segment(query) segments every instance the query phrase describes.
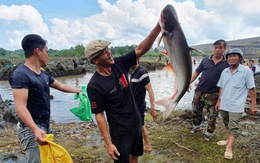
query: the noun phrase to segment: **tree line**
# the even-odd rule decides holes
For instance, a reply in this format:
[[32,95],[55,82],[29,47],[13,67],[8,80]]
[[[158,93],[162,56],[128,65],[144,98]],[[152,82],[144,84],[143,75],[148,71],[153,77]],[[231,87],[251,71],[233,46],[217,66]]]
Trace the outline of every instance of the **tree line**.
[[[50,48],[48,51],[48,54],[49,56],[54,58],[59,57],[84,57],[84,53],[85,47],[82,45],[77,45],[74,47],[69,48],[71,49],[67,49],[59,50]],[[24,59],[24,53],[22,49],[11,51],[0,48],[0,58],[3,59]],[[110,47],[111,53],[116,57],[121,56],[135,49],[137,45],[128,45],[124,46],[115,46]],[[159,51],[161,51],[159,49],[163,49],[163,47],[158,47],[160,48],[152,48],[147,52],[146,56],[151,57],[157,57],[161,55]],[[194,55],[202,55],[196,52],[195,52],[191,54]]]
[[[77,45],[74,47],[69,48],[71,49],[67,49],[59,50],[50,48],[48,51],[48,55],[51,57],[75,57],[73,56],[80,57],[84,57],[84,53],[85,47],[82,45]],[[24,57],[24,53],[22,49],[11,51],[0,48],[0,58],[13,59],[23,59]],[[110,49],[113,55],[116,56],[120,56],[125,54],[135,49],[136,45],[128,45],[124,46],[120,46],[110,47]],[[152,56],[158,56],[159,54],[159,50],[156,48],[152,48],[148,53],[147,55]]]

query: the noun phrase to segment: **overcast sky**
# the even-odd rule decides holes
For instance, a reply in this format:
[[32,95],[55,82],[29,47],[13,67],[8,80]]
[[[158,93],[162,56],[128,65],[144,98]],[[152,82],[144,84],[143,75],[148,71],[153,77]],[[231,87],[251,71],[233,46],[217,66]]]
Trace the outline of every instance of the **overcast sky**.
[[175,8],[188,43],[190,45],[210,43],[218,39],[233,40],[260,36],[260,23],[259,19],[260,15],[260,0],[165,0],[66,0],[0,0],[0,47],[9,50],[21,49],[20,43],[25,34],[34,33],[41,34],[44,39],[48,40],[48,47],[54,49],[68,49],[79,44],[85,45],[90,41],[96,39],[103,39],[111,41],[113,46],[120,46],[138,44],[145,38],[157,22],[159,18],[161,10],[168,4],[172,4]]

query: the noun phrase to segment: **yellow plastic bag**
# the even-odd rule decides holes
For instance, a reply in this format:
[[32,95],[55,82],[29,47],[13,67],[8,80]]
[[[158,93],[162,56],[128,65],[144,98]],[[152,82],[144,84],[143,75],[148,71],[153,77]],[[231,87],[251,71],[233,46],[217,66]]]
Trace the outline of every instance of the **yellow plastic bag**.
[[40,155],[41,163],[73,163],[72,159],[68,152],[61,146],[53,142],[53,134],[47,134],[46,137],[46,141],[49,143],[46,145],[39,145],[40,153]]

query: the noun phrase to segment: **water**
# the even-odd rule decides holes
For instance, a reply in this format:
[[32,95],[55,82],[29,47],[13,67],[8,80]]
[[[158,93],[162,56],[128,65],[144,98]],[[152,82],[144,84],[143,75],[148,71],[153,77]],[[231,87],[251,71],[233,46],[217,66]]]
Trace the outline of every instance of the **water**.
[[[83,122],[70,112],[71,108],[79,106],[79,100],[74,100],[74,94],[70,93],[64,93],[57,90],[51,88],[51,94],[54,98],[51,102],[51,118],[57,123]],[[158,100],[162,98],[171,97],[174,91],[174,77],[172,73],[167,71],[160,70],[158,71],[153,71],[149,72],[151,82],[155,96],[155,100]],[[80,75],[55,78],[59,81],[74,87],[80,87],[84,84],[86,86],[90,79],[93,74],[87,73],[83,75]],[[194,87],[192,84],[192,89],[189,94],[187,91],[176,107],[176,109],[191,109],[191,103],[194,93]],[[2,96],[3,100],[13,100],[12,92],[8,81],[0,81],[0,92]],[[147,93],[146,99],[148,108],[150,107],[149,98]],[[164,110],[164,108],[158,105],[154,106],[158,110]],[[260,71],[260,68],[257,64],[256,71]],[[193,68],[195,69],[197,65]]]

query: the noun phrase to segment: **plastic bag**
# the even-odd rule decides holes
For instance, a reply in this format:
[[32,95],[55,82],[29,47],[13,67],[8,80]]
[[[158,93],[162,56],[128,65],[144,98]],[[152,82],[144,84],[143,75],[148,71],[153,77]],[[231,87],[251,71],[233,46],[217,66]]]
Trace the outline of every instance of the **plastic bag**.
[[92,116],[91,105],[86,91],[86,87],[85,86],[81,86],[82,92],[78,94],[75,94],[74,99],[75,100],[80,99],[80,103],[79,107],[77,107],[70,109],[71,112],[81,120],[84,121],[88,121],[92,120]]
[[46,134],[46,141],[49,143],[46,145],[39,145],[40,153],[40,155],[41,163],[55,163],[59,162],[60,163],[73,163],[72,159],[68,152],[61,146],[53,142],[53,134]]

